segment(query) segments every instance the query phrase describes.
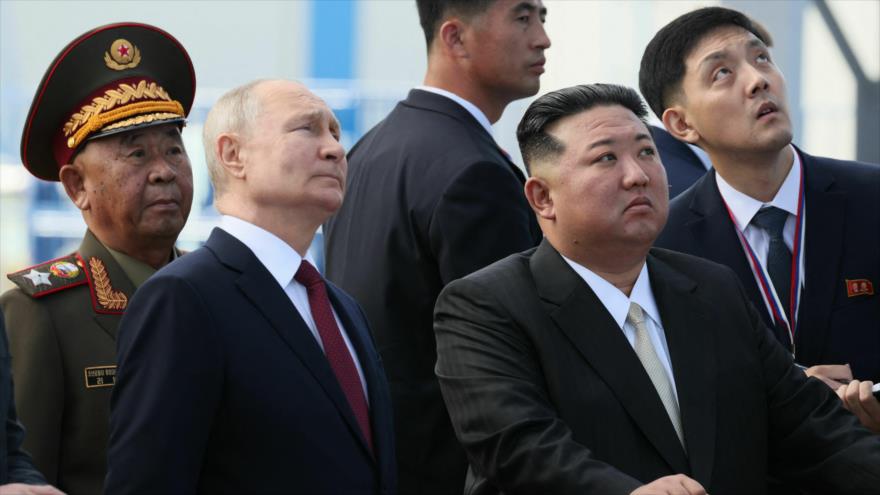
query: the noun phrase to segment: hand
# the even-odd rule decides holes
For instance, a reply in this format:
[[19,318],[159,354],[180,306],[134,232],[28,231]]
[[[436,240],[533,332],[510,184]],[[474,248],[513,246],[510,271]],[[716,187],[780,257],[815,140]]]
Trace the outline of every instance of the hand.
[[0,495],[65,495],[63,492],[49,485],[32,485],[17,483],[12,483],[10,484],[0,485]]
[[677,474],[660,478],[652,482],[642,486],[635,490],[629,495],[706,495],[705,489],[696,481],[682,474]]
[[813,366],[805,370],[806,375],[820,379],[833,390],[837,390],[842,384],[847,384],[853,380],[852,372],[848,364],[842,365],[821,365]]
[[837,393],[843,402],[844,407],[857,416],[860,422],[872,432],[880,434],[880,403],[873,395],[872,391],[873,383],[869,381],[861,381],[853,380],[847,385],[842,385],[837,388]]

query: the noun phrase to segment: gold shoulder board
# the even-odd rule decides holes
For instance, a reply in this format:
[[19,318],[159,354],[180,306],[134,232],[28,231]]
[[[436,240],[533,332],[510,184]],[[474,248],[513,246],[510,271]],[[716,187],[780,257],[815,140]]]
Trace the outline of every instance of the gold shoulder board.
[[82,262],[78,256],[74,253],[67,256],[48,261],[8,274],[7,278],[17,285],[23,292],[34,298],[38,298],[73,287],[86,284],[87,280]]

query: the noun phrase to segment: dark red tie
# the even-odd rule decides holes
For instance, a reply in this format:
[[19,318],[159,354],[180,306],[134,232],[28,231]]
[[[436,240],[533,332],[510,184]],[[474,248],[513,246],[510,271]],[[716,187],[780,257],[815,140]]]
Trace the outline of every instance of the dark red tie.
[[307,260],[303,260],[293,279],[306,286],[310,308],[323,345],[326,357],[344,393],[371,451],[373,450],[369,411],[364,395],[363,388],[353,359],[346,345],[332,312],[323,278]]

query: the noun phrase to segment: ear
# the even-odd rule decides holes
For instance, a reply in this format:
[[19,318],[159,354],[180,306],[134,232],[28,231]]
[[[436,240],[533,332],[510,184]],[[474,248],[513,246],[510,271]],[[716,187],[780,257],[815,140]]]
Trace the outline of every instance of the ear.
[[59,177],[67,195],[80,211],[85,211],[90,209],[90,204],[81,167],[73,164],[67,164],[62,166],[59,172]]
[[466,26],[460,19],[454,17],[444,22],[443,22],[438,31],[438,35],[436,41],[440,43],[442,52],[455,57],[467,57],[468,55],[464,42]]
[[675,105],[665,110],[662,116],[662,121],[668,132],[678,139],[691,144],[697,144],[700,138],[699,132],[688,122],[685,109],[679,105]]
[[246,176],[245,163],[243,157],[240,135],[232,133],[222,133],[217,138],[215,144],[215,153],[219,162],[228,176],[238,179],[244,179]]
[[526,181],[524,188],[525,195],[531,207],[539,217],[548,220],[555,220],[555,208],[548,183],[544,178],[533,176]]

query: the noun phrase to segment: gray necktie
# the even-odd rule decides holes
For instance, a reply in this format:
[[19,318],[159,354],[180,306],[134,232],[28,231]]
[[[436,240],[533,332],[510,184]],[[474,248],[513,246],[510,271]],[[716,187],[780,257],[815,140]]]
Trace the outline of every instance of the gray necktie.
[[783,229],[789,213],[776,207],[764,207],[759,210],[752,219],[751,223],[764,230],[769,234],[770,238],[767,260],[767,270],[777,294],[783,307],[783,312],[790,318],[791,264],[791,253],[783,238]]
[[634,349],[653,384],[670,419],[683,448],[685,445],[678,402],[673,390],[671,382],[662,363],[659,358],[650,338],[642,309],[639,305],[633,302],[630,306],[627,319],[636,330]]

